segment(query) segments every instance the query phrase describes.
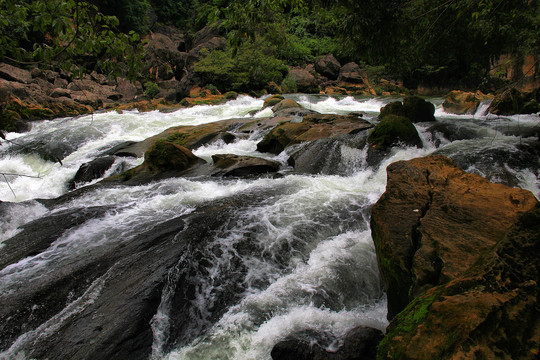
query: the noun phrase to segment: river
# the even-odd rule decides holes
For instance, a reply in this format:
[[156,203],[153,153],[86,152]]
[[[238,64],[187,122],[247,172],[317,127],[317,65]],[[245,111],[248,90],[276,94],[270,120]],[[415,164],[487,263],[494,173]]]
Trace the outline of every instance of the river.
[[[377,168],[366,166],[366,149],[341,144],[332,150],[339,152],[339,164],[331,163],[317,174],[297,174],[287,164],[287,154],[257,154],[256,147],[263,134],[256,133],[227,145],[222,141],[195,149],[194,154],[208,160],[216,153],[262,156],[281,162],[281,176],[252,179],[173,178],[136,186],[94,186],[98,179],[74,196],[52,200],[68,193],[67,185],[80,166],[122,142],[140,141],[173,126],[202,124],[230,118],[271,116],[271,109],[260,110],[264,100],[243,96],[222,105],[192,107],[168,113],[131,111],[113,112],[33,123],[32,130],[24,134],[9,133],[0,148],[0,201],[0,244],[12,238],[29,239],[42,237],[53,240],[36,253],[30,254],[0,269],[0,303],[23,304],[30,314],[16,310],[2,327],[0,359],[53,358],[94,354],[77,358],[100,358],[83,343],[101,341],[96,329],[111,333],[124,327],[129,330],[138,319],[145,319],[148,334],[134,331],[133,337],[150,346],[149,359],[269,359],[273,345],[291,334],[312,329],[329,335],[328,348],[337,348],[340,336],[360,324],[382,330],[387,326],[385,293],[379,275],[369,226],[370,208],[386,189],[386,166],[393,162],[437,153],[447,155],[467,171],[479,174],[492,181],[525,188],[540,196],[539,178],[538,115],[499,117],[486,113],[486,103],[473,115],[453,115],[443,112],[441,99],[430,99],[436,106],[436,123],[416,124],[424,148],[396,148]],[[290,95],[304,107],[323,113],[365,112],[364,119],[375,123],[380,108],[394,99]],[[62,161],[46,161],[28,149],[31,144],[53,144]],[[122,293],[131,300],[134,296],[153,298],[151,309],[137,303],[132,309],[122,309]],[[118,159],[112,169],[127,169],[142,163],[143,159]],[[153,251],[155,242],[164,241],[183,244]],[[146,285],[126,284],[136,278],[124,269],[133,269]],[[47,228],[46,219],[64,224]],[[109,314],[109,319],[94,319],[100,314]],[[140,310],[140,317],[129,315]]]

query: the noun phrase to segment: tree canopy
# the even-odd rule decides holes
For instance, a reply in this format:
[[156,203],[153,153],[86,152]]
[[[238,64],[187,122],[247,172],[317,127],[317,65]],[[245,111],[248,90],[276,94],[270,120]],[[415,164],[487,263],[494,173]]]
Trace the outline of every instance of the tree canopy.
[[[229,48],[225,52],[231,59],[239,51],[253,52],[257,46],[258,51],[275,59],[275,64],[295,65],[314,60],[318,56],[330,52],[343,61],[355,61],[368,66],[376,66],[397,77],[403,78],[412,85],[419,82],[461,82],[474,86],[485,78],[492,60],[503,54],[540,56],[540,15],[537,0],[320,0],[313,1],[297,0],[92,0],[83,1],[70,0],[0,0],[0,61],[22,64],[46,63],[71,69],[95,70],[107,74],[125,73],[135,77],[140,66],[142,57],[142,39],[157,24],[167,24],[179,27],[187,32],[194,32],[209,24],[215,24],[229,39]],[[216,59],[225,54],[211,55]],[[203,65],[214,66],[207,60]]]

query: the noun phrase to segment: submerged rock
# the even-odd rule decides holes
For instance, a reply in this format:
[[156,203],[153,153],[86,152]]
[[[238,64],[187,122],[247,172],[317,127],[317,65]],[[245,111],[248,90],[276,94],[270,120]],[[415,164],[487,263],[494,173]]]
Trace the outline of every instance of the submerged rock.
[[351,330],[341,339],[326,333],[320,333],[312,331],[305,331],[294,334],[276,344],[271,351],[272,360],[353,360],[357,359],[368,360],[374,360],[376,356],[376,352],[377,346],[383,337],[383,333],[376,329],[365,327],[358,327]]
[[379,267],[386,286],[388,297],[388,319],[394,318],[412,300],[431,288],[451,281],[462,275],[478,258],[481,253],[493,247],[520,215],[533,208],[538,203],[533,194],[528,191],[491,183],[479,176],[466,173],[459,168],[449,159],[443,156],[432,156],[406,161],[397,162],[387,167],[388,179],[386,191],[372,209],[371,225],[372,233],[377,252]]
[[280,166],[279,162],[251,156],[242,156],[231,154],[217,154],[212,156],[212,159],[217,170],[211,175],[216,176],[222,176],[226,177],[230,176],[241,177],[248,177],[262,175],[260,174],[274,173],[278,171]]

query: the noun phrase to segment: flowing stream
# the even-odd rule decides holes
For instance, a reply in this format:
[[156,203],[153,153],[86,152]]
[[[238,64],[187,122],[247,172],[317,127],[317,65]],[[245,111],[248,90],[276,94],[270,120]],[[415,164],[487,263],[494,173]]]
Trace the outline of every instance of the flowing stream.
[[[155,266],[152,274],[162,273],[154,308],[147,316],[150,325],[151,359],[269,359],[272,346],[290,334],[311,330],[329,334],[328,349],[338,348],[340,339],[348,330],[361,325],[384,330],[387,325],[385,293],[379,275],[369,226],[370,208],[385,190],[387,165],[393,162],[437,153],[452,157],[463,169],[486,177],[490,180],[528,189],[539,197],[539,115],[497,117],[486,113],[487,105],[483,104],[475,115],[450,115],[442,110],[441,99],[430,99],[436,106],[436,123],[416,124],[424,144],[423,148],[396,148],[379,167],[366,166],[366,149],[340,144],[331,149],[340,153],[339,164],[330,164],[318,174],[295,173],[287,164],[287,154],[273,155],[256,153],[256,145],[264,134],[254,134],[229,144],[218,142],[197,148],[193,154],[208,160],[216,153],[262,156],[282,162],[281,176],[252,179],[173,178],[136,186],[88,186],[74,196],[51,200],[68,193],[67,185],[80,166],[122,142],[143,140],[173,126],[202,124],[230,118],[271,116],[270,108],[251,114],[262,107],[263,99],[241,96],[223,105],[194,107],[169,113],[126,111],[120,114],[115,112],[33,123],[31,132],[23,134],[10,133],[0,147],[0,197],[0,254],[3,242],[16,236],[27,236],[36,223],[35,236],[46,236],[39,219],[63,219],[67,216],[85,216],[54,234],[54,241],[37,253],[30,254],[0,270],[0,303],[18,300],[19,293],[44,291],[69,275],[75,278],[92,266],[96,271],[67,290],[61,305],[47,312],[36,297],[20,295],[24,301],[34,301],[33,314],[17,321],[18,333],[0,343],[0,359],[57,357],[34,349],[54,341],[107,296],[118,267],[137,268],[144,260],[128,260],[127,248],[168,235],[171,243],[194,239],[174,256],[166,250],[139,271]],[[323,113],[365,112],[364,118],[375,123],[380,108],[394,99],[293,95],[294,99],[307,108]],[[61,161],[44,160],[34,152],[20,150],[37,143],[45,147],[51,143],[65,155]],[[112,169],[127,169],[142,163],[142,158],[117,160]],[[169,262],[161,268],[157,264],[159,258]],[[104,257],[108,267],[97,266]]]

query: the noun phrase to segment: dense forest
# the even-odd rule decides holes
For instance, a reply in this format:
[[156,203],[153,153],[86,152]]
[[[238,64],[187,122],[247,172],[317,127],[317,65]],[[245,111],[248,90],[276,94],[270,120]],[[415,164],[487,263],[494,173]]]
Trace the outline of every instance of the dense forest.
[[[300,65],[312,61],[320,55],[332,53],[342,62],[355,61],[373,76],[386,76],[403,79],[406,85],[414,87],[420,82],[430,84],[449,83],[471,88],[480,88],[494,80],[489,78],[490,62],[503,54],[511,54],[517,59],[523,55],[540,56],[540,16],[537,0],[369,0],[363,1],[343,0],[293,1],[275,0],[89,0],[85,2],[73,0],[52,1],[44,0],[1,0],[0,5],[0,61],[20,66],[37,64],[81,73],[93,71],[109,75],[125,75],[133,79],[140,77],[145,39],[157,26],[168,25],[181,29],[187,39],[205,26],[211,26],[228,39],[226,50],[207,51],[196,66],[201,71],[208,69],[221,69],[224,85],[239,88],[256,88],[269,81],[282,81],[288,65]],[[255,67],[257,76],[252,76]]]

